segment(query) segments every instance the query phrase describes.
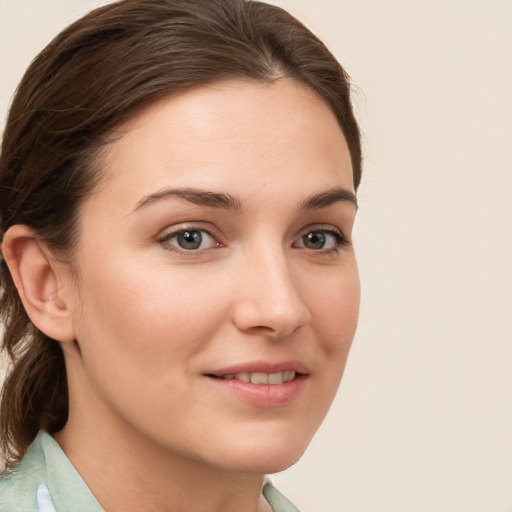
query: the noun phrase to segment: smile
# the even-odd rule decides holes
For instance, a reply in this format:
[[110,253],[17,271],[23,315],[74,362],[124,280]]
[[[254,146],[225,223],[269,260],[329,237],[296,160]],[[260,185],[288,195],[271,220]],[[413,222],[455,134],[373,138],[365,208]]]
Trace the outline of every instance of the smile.
[[302,362],[289,360],[290,361],[274,362],[255,361],[232,365],[204,374],[210,384],[224,396],[254,406],[267,408],[287,406],[295,402],[307,387],[310,375],[308,366]]
[[266,384],[277,385],[293,381],[296,376],[296,372],[292,370],[288,371],[284,371],[272,373],[267,373],[255,372],[251,373],[247,372],[242,372],[224,375],[217,377],[226,380],[236,380],[248,383],[257,384]]

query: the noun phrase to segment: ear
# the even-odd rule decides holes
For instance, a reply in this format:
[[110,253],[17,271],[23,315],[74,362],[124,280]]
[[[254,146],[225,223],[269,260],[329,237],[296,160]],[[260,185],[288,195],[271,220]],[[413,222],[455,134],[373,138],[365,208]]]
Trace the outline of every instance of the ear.
[[23,225],[14,225],[8,229],[4,236],[2,250],[5,259],[25,309],[33,324],[46,335],[58,341],[65,342],[75,340],[71,305],[72,289],[72,281],[68,265],[57,261],[53,256],[46,244],[38,239],[34,231],[30,227]]

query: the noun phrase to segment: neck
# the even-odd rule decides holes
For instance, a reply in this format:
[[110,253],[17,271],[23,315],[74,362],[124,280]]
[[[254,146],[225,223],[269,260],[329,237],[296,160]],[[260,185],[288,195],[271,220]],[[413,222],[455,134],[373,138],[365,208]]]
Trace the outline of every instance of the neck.
[[97,429],[88,432],[83,423],[76,429],[71,416],[67,426],[54,437],[103,508],[109,512],[133,512],[143,510],[147,512],[182,512],[187,509],[202,512],[233,512],[243,510],[249,512],[270,512],[271,508],[262,495],[263,475],[230,471],[187,458],[175,453],[166,453],[162,447],[149,442],[142,442],[133,436],[119,435],[119,431],[103,431],[98,435]]

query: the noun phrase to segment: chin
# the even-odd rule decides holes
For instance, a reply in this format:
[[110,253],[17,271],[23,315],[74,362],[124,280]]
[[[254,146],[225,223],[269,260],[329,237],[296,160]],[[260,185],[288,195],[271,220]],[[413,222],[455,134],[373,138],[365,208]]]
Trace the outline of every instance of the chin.
[[272,474],[281,472],[294,465],[300,459],[304,452],[299,454],[295,453],[275,453],[267,456],[262,454],[254,455],[251,459],[247,458],[243,461],[238,460],[233,464],[226,463],[226,467],[237,472],[245,473]]
[[302,439],[293,439],[291,435],[279,438],[258,440],[253,439],[240,445],[233,445],[229,451],[224,453],[220,464],[226,468],[229,467],[234,470],[247,473],[269,474],[281,472],[293,465],[301,458],[310,442],[310,437],[306,440]]
[[287,469],[295,464],[299,461],[303,454],[305,450],[304,450],[299,454],[288,455],[284,455],[270,457],[264,461],[259,461],[257,472],[263,474],[273,474],[281,472]]

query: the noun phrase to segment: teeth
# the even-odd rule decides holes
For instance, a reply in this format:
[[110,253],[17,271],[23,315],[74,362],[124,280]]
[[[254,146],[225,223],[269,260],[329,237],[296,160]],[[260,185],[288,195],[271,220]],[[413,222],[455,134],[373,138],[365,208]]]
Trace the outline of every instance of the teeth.
[[289,382],[295,379],[296,373],[295,371],[286,371],[284,372],[283,373],[283,382]]
[[268,384],[268,379],[269,375],[265,373],[252,373],[251,376],[251,383],[256,384]]
[[296,373],[295,371],[286,371],[282,372],[278,372],[269,374],[265,373],[253,372],[255,373],[244,372],[233,374],[227,374],[221,377],[226,380],[237,380],[249,383],[258,384],[282,384],[294,380]]
[[283,372],[280,372],[276,373],[272,373],[268,375],[268,383],[271,384],[282,384],[283,382]]

